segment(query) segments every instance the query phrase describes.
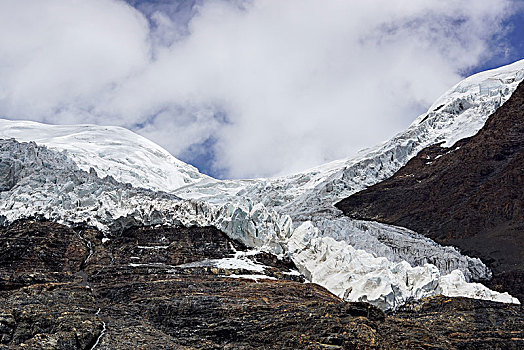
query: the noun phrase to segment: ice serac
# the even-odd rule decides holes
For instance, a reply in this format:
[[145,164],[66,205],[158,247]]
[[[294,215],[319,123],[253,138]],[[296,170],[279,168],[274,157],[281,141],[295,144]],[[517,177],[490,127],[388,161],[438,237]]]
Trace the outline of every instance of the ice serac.
[[459,138],[474,135],[493,112],[508,99],[524,76],[524,60],[514,64],[468,78],[454,87],[405,131],[383,144],[356,157],[333,162],[292,176],[264,179],[219,181],[200,174],[194,168],[175,159],[158,146],[125,129],[90,126],[49,126],[28,122],[0,121],[0,137],[37,142],[24,144],[13,140],[0,141],[0,214],[6,223],[25,216],[36,214],[64,223],[86,222],[108,233],[138,224],[151,225],[159,224],[213,226],[248,246],[291,257],[300,271],[312,281],[321,284],[345,299],[367,301],[386,309],[396,308],[408,300],[441,293],[510,302],[517,302],[510,295],[494,292],[470,281],[490,278],[490,272],[480,260],[461,255],[456,249],[441,246],[413,231],[388,225],[352,220],[343,216],[333,205],[338,200],[389,177],[426,146],[443,142],[451,144]]
[[124,128],[108,126],[84,125],[51,125],[28,121],[15,121],[0,119],[0,137],[5,139],[14,138],[21,142],[33,141],[40,145],[44,145],[52,149],[63,151],[77,164],[80,169],[88,171],[93,168],[100,177],[111,176],[120,182],[129,183],[136,187],[141,187],[155,190],[170,191],[183,186],[197,182],[208,177],[198,172],[196,168],[177,159],[161,147],[153,142]]
[[101,179],[95,173],[82,170],[66,154],[34,143],[21,143],[12,139],[0,140],[0,223],[6,224],[21,218],[37,215],[55,221],[68,224],[85,223],[94,226],[108,234],[137,225],[155,225],[159,224],[191,226],[213,226],[224,229],[232,237],[252,247],[264,247],[268,250],[282,251],[280,243],[285,236],[290,234],[291,228],[290,222],[275,213],[257,205],[245,210],[228,203],[220,205],[198,200],[183,200],[175,195],[165,192],[155,192],[149,189],[137,188],[109,177]]
[[434,264],[427,264],[414,267],[405,261],[393,262],[384,257],[378,257],[370,253],[329,237],[319,235],[318,230],[309,221],[296,228],[288,242],[288,247],[292,257],[300,272],[313,282],[324,286],[338,296],[344,299],[352,301],[363,301],[371,303],[383,309],[395,309],[408,301],[438,294],[443,294],[449,296],[464,296],[481,299],[492,300],[509,303],[519,303],[519,301],[508,294],[495,292],[479,283],[468,283],[460,270],[456,269],[447,274],[442,274]]

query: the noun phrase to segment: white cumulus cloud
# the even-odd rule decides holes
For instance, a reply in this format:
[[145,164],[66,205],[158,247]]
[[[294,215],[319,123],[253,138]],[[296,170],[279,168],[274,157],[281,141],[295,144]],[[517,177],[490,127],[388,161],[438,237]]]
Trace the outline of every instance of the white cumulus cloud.
[[165,147],[175,155],[182,155],[191,160],[190,150],[212,146],[212,171],[225,177],[269,176],[293,172],[331,160],[355,154],[357,150],[383,141],[404,128],[443,92],[460,79],[463,72],[505,49],[493,40],[505,34],[503,22],[516,8],[511,0],[387,0],[354,1],[346,0],[227,1],[211,0],[177,2],[170,6],[152,3],[134,7],[120,0],[1,0],[0,5],[0,115],[8,118],[63,123],[115,124],[131,128]]

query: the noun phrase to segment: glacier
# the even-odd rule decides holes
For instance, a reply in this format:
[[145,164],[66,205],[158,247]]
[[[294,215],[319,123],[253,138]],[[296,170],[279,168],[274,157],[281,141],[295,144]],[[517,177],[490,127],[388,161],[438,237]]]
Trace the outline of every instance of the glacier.
[[269,179],[217,180],[199,173],[197,169],[178,160],[154,143],[123,128],[86,125],[59,126],[23,121],[0,120],[0,163],[0,223],[6,224],[20,218],[37,214],[49,219],[70,224],[84,222],[103,230],[108,236],[133,225],[155,225],[160,224],[214,226],[251,247],[289,256],[308,280],[324,286],[345,300],[370,302],[384,309],[394,309],[409,300],[437,294],[463,296],[518,303],[516,299],[505,293],[498,293],[471,281],[491,278],[491,272],[480,260],[465,256],[452,247],[442,247],[431,240],[407,229],[346,218],[333,205],[337,201],[391,176],[421,150],[430,145],[442,143],[449,147],[462,138],[474,135],[482,127],[489,116],[508,99],[524,77],[524,60],[513,64],[466,78],[443,95],[405,131],[373,149],[363,151],[355,157],[332,162],[294,175]]

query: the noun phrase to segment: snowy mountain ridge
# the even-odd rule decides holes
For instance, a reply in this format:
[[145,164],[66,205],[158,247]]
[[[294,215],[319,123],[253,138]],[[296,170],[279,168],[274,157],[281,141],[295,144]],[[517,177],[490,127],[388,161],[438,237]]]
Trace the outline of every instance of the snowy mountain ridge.
[[334,162],[291,176],[269,179],[219,181],[200,174],[196,169],[177,160],[158,146],[125,129],[90,126],[51,126],[29,122],[0,120],[0,138],[14,138],[20,141],[34,141],[50,148],[42,148],[33,143],[21,144],[15,141],[2,141],[0,169],[1,204],[0,213],[6,223],[36,213],[51,219],[67,223],[86,222],[107,231],[136,224],[212,225],[248,245],[291,257],[301,272],[310,280],[325,286],[336,294],[349,300],[363,300],[371,302],[385,309],[394,308],[407,300],[436,294],[461,295],[516,303],[509,295],[494,292],[481,285],[467,282],[471,279],[488,279],[491,273],[480,260],[464,256],[451,247],[443,247],[413,231],[376,223],[355,221],[343,216],[331,205],[336,201],[390,176],[425,146],[442,142],[451,145],[461,138],[473,135],[482,127],[488,116],[507,100],[524,76],[524,60],[511,65],[475,75],[458,84],[445,94],[404,132],[385,143],[358,157]]
[[100,177],[111,176],[121,182],[131,184],[136,187],[167,191],[197,182],[208,177],[198,172],[196,168],[177,159],[157,144],[124,128],[111,126],[83,125],[51,125],[28,121],[16,121],[0,119],[0,137],[5,139],[14,138],[22,142],[33,141],[53,149],[63,151],[77,164],[80,169],[88,171],[93,168]]
[[[308,219],[308,208],[325,207],[325,201],[335,202],[382,180],[390,176],[421,150],[427,146],[441,143],[450,148],[456,141],[474,135],[481,129],[488,117],[510,97],[524,77],[524,59],[507,66],[476,74],[461,81],[440,97],[428,110],[414,121],[407,130],[398,134],[388,141],[354,157],[335,161],[292,176],[272,179],[249,190],[249,196],[266,203],[272,202],[272,206],[281,207],[283,212],[289,213],[296,217],[307,216],[301,220]],[[274,191],[274,197],[267,196],[267,186],[278,188],[290,187],[288,191]],[[298,208],[306,211],[302,212],[295,210]]]

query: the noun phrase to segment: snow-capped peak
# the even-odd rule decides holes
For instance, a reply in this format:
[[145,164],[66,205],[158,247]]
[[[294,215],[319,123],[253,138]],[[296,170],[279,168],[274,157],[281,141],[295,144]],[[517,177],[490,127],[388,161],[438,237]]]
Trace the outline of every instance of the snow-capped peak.
[[0,119],[0,137],[5,139],[14,138],[21,142],[33,141],[40,145],[44,145],[52,149],[63,151],[83,170],[88,171],[93,168],[100,177],[111,176],[120,182],[129,183],[136,187],[140,187],[153,190],[172,191],[180,187],[197,182],[208,177],[198,172],[196,168],[177,159],[164,149],[153,142],[127,129],[113,126],[81,125],[51,125],[28,121],[17,121]]

